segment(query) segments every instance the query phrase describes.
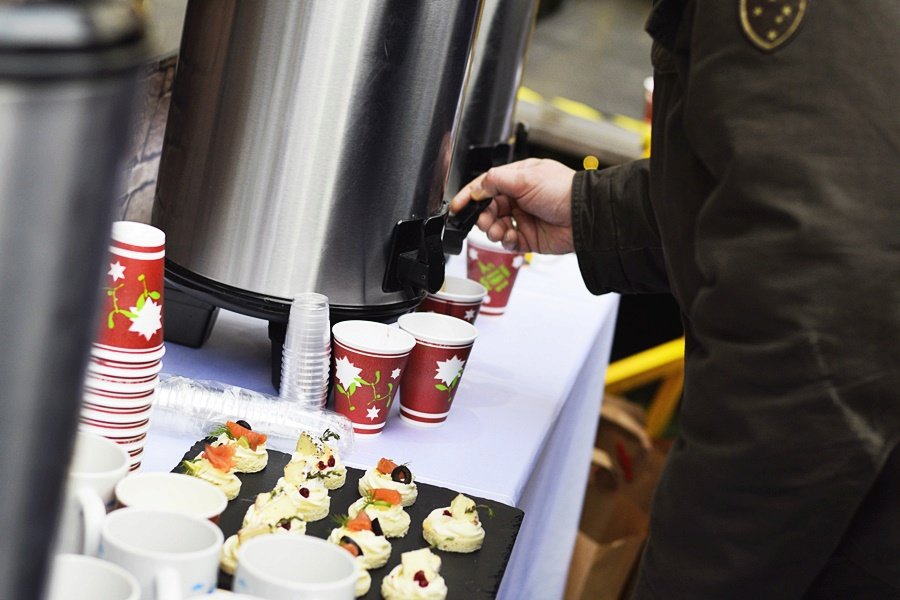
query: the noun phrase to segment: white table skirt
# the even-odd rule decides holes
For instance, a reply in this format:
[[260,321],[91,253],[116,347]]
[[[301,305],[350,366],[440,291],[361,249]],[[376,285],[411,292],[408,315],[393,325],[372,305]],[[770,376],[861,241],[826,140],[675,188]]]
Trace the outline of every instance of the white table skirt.
[[[618,305],[618,296],[593,297],[583,287],[574,256],[558,257],[536,256],[533,264],[520,271],[506,314],[500,317],[481,315],[476,323],[479,333],[449,417],[443,428],[417,429],[399,420],[396,400],[383,435],[371,440],[356,438],[352,454],[344,458],[349,465],[368,469],[383,455],[409,463],[419,480],[521,507],[527,513],[500,591],[500,598],[541,600],[561,597],[578,524]],[[266,322],[222,311],[208,343],[199,350],[168,343],[163,371],[198,379],[213,380],[275,395],[270,379],[270,351]],[[158,428],[151,428],[143,460],[144,471],[169,471],[194,440],[181,440]],[[447,265],[447,274],[464,275],[464,261],[456,256]]]

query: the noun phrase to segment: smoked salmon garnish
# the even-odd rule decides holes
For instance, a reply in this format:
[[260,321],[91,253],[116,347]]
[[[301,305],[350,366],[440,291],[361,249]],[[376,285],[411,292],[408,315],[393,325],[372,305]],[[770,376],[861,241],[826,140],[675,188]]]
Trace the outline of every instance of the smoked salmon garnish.
[[378,463],[376,469],[380,472],[386,475],[390,475],[397,466],[398,465],[388,458],[381,458]]
[[235,456],[235,448],[229,445],[213,446],[206,444],[203,452],[201,456],[210,462],[213,467],[221,471],[227,472],[233,469],[235,465],[234,454]]
[[391,505],[396,505],[401,504],[402,500],[401,494],[395,490],[382,488],[372,489],[372,500],[377,502],[378,501],[386,502]]
[[350,531],[372,530],[372,522],[365,510],[360,510],[356,517],[347,521],[345,528]]
[[255,432],[250,429],[232,421],[227,421],[226,426],[232,438],[237,439],[241,437],[246,437],[251,449],[255,451],[259,445],[264,444],[267,439],[267,435],[261,433]]

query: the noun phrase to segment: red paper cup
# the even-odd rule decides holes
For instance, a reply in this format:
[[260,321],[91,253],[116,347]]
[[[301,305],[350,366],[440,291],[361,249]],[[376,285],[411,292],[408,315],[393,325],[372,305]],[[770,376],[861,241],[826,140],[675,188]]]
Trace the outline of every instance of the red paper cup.
[[165,346],[161,345],[156,348],[146,351],[131,350],[127,351],[117,347],[94,343],[90,349],[91,358],[107,361],[112,364],[131,364],[140,367],[147,367],[154,364],[159,364],[161,359],[165,353]]
[[475,280],[447,276],[443,285],[439,291],[428,295],[418,308],[418,312],[432,312],[452,316],[473,323],[477,316],[487,291],[483,285]]
[[443,424],[448,415],[472,347],[477,336],[477,329],[466,321],[443,314],[420,312],[401,316],[398,322],[401,328],[411,334],[417,342],[410,355],[406,375],[401,383],[400,402],[400,418],[410,424],[422,427],[436,427]]
[[125,395],[108,392],[102,392],[85,390],[82,396],[83,402],[98,406],[103,406],[112,407],[120,409],[133,409],[155,403],[155,393],[154,391],[133,395]]
[[484,233],[476,229],[467,237],[467,270],[468,278],[479,283],[486,288],[487,292],[481,306],[481,313],[487,315],[499,315],[505,312],[518,271],[524,261],[524,254],[506,251],[499,243],[490,242]]
[[129,378],[142,378],[151,377],[158,374],[162,368],[162,362],[159,360],[147,363],[131,363],[112,361],[102,359],[91,356],[88,366],[88,373],[103,378],[108,377]]
[[114,432],[80,422],[79,425],[79,430],[85,431],[106,437],[111,440],[123,446],[127,450],[136,449],[138,446],[143,447],[149,428],[149,422],[146,426],[123,431]]
[[143,407],[131,408],[116,408],[100,405],[96,405],[85,403],[81,409],[81,416],[82,422],[101,426],[135,425],[143,423],[149,420],[152,409],[152,405],[147,405]]
[[644,79],[643,83],[645,104],[644,117],[645,122],[652,125],[652,104],[654,85],[654,78],[651,76]]
[[80,427],[85,430],[102,435],[118,442],[124,439],[131,439],[148,432],[150,427],[149,418],[137,422],[123,423],[119,423],[103,420],[95,420],[81,416],[80,419]]
[[[94,355],[99,357],[124,362],[142,362],[160,359],[154,354],[163,346],[163,332],[162,317],[165,234],[157,228],[138,222],[121,221],[113,224],[107,275],[104,281],[105,292],[101,322],[96,341],[96,348],[107,351],[107,355]],[[121,358],[109,356],[108,351],[123,350]]]
[[119,424],[98,424],[91,420],[80,418],[79,430],[101,435],[117,443],[127,451],[131,459],[131,469],[135,471],[140,465],[147,433],[149,429],[149,419],[135,425]]
[[337,323],[331,328],[334,336],[333,355],[333,367],[335,411],[349,418],[353,424],[354,432],[359,435],[372,436],[380,434],[385,426],[391,404],[396,393],[411,350],[416,344],[416,340],[409,334],[399,329],[380,323],[356,320]]
[[120,378],[99,376],[88,372],[86,376],[84,386],[86,391],[103,394],[107,392],[123,394],[130,396],[151,392],[156,389],[158,382],[158,376],[155,375],[148,378]]

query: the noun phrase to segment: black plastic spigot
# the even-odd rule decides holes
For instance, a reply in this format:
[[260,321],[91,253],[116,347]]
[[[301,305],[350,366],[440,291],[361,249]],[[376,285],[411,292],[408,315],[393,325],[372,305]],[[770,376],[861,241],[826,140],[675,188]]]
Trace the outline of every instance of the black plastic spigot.
[[[444,252],[448,254],[459,254],[462,250],[463,242],[483,211],[487,208],[492,199],[469,202],[459,214],[448,216],[443,239]],[[466,180],[470,181],[493,167],[509,163],[513,157],[514,147],[506,142],[485,146],[473,146],[469,148],[464,175]]]
[[427,290],[430,294],[440,289],[444,279],[444,254],[441,240],[444,227],[444,215],[441,214],[422,221],[417,219],[397,222],[392,237],[389,250],[388,263],[382,287],[385,292],[399,291],[405,288],[416,290]]
[[448,254],[454,254],[458,255],[462,250],[463,242],[483,211],[488,207],[493,199],[489,198],[481,201],[470,201],[460,212],[455,215],[448,217],[443,238],[443,251]]

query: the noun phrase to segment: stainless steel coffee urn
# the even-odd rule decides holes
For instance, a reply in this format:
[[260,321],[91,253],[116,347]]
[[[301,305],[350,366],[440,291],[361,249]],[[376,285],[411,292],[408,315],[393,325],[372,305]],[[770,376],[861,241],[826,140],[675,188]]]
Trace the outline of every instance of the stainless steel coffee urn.
[[[167,277],[189,310],[204,304],[232,309],[279,324],[286,320],[292,295],[314,290],[329,296],[333,319],[358,318],[390,320],[414,308],[429,289],[436,289],[443,281],[443,194],[474,33],[483,0],[191,0],[188,6],[159,175],[153,222],[167,233]],[[167,331],[176,332],[173,322],[179,296],[167,296]],[[202,327],[193,339],[174,340],[195,345],[202,342]]]
[[144,56],[142,24],[123,2],[0,4],[0,407],[0,436],[6,450],[0,454],[2,529],[0,540],[0,599],[40,598],[78,417],[84,371],[96,324],[102,266],[106,256],[115,188],[130,133],[129,122],[136,106],[136,92]]

